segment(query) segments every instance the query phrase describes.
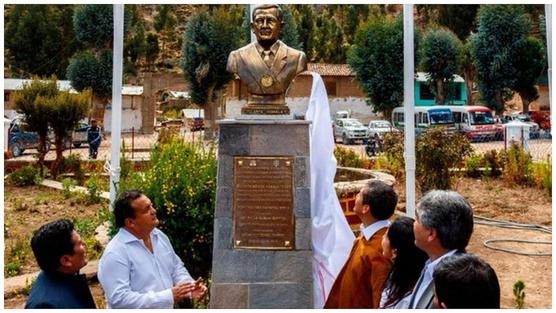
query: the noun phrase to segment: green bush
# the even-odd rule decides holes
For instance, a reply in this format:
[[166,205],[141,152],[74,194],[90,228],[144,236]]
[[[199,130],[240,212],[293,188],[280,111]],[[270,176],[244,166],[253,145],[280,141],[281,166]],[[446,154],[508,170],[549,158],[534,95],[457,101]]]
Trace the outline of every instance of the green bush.
[[392,132],[384,135],[384,141],[383,145],[384,153],[387,162],[380,162],[382,163],[387,163],[380,166],[385,166],[390,172],[393,175],[398,179],[402,179],[405,175],[404,145],[404,137],[403,133],[399,132]]
[[62,183],[63,193],[65,198],[68,199],[72,197],[73,193],[72,189],[76,186],[77,182],[77,181],[71,178],[65,178],[60,182]]
[[102,185],[101,179],[98,175],[94,174],[87,180],[86,184],[88,200],[88,204],[93,204],[100,203],[101,199]]
[[504,166],[504,159],[502,156],[503,152],[499,153],[495,150],[491,150],[484,153],[483,157],[486,169],[485,175],[494,177],[498,177],[502,174],[502,170],[501,170]]
[[22,168],[15,171],[8,176],[8,182],[13,185],[18,186],[29,186],[37,184],[41,179],[39,169],[31,166],[26,166]]
[[121,182],[120,191],[136,188],[142,190],[151,200],[157,211],[157,215],[160,221],[160,229],[166,233],[170,239],[176,252],[181,258],[190,272],[195,277],[200,276],[207,277],[212,265],[213,217],[215,198],[217,164],[213,147],[205,148],[199,145],[194,145],[175,138],[152,149],[150,165],[146,172],[139,173],[135,172],[130,175],[128,179]]
[[337,161],[337,165],[343,167],[350,167],[361,168],[363,165],[363,159],[354,151],[350,149],[337,146],[334,150],[334,155]]
[[18,263],[6,263],[4,269],[4,274],[6,277],[10,277],[17,276],[21,271],[21,265]]
[[[458,168],[464,165],[464,159],[472,153],[472,147],[468,139],[463,135],[456,133],[450,133],[442,127],[426,129],[428,130],[416,139],[416,180],[422,193],[432,189],[442,189],[446,190],[451,188],[451,178],[454,174],[450,170],[454,168]],[[405,164],[404,157],[404,138],[402,133],[385,136],[384,144],[385,154],[391,165],[395,167],[398,172],[395,177],[400,177],[403,172]]]
[[62,158],[60,166],[60,172],[62,173],[67,172],[71,172],[75,173],[77,171],[81,168],[81,158],[79,154],[70,154],[69,156],[65,157]]
[[467,176],[475,178],[478,178],[482,176],[482,173],[480,169],[486,167],[484,166],[485,161],[481,155],[472,155],[465,159],[465,164],[466,172]]
[[545,190],[547,194],[551,196],[552,183],[551,162],[550,158],[546,158],[548,159],[545,161],[531,163],[531,170],[533,182],[537,188]]
[[516,144],[512,144],[509,148],[504,155],[505,162],[503,170],[503,178],[506,183],[511,186],[516,185],[530,185],[532,179],[531,172],[532,156],[527,152],[520,146]]

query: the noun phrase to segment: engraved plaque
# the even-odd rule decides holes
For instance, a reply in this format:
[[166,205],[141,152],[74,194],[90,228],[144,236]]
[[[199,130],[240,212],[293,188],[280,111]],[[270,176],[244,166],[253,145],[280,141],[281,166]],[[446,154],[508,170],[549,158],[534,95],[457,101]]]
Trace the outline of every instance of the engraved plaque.
[[273,250],[293,250],[295,242],[294,237],[295,230],[293,212],[293,157],[234,157],[233,219],[233,242],[234,248],[262,249]]

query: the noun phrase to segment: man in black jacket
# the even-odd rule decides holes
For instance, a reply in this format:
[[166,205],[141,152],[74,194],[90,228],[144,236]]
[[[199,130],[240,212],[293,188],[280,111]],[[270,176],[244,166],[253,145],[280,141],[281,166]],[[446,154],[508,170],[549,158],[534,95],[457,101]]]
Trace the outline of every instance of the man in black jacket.
[[57,308],[92,309],[96,307],[85,277],[79,274],[79,270],[87,264],[85,244],[75,230],[72,222],[66,219],[60,219],[46,224],[40,227],[31,240],[31,246],[39,267],[42,269],[31,291],[26,304],[25,309],[48,308]]
[[97,159],[98,149],[101,143],[101,139],[102,135],[101,129],[97,124],[96,120],[92,119],[94,120],[91,120],[91,125],[87,130],[87,140],[89,147],[89,158],[92,159]]

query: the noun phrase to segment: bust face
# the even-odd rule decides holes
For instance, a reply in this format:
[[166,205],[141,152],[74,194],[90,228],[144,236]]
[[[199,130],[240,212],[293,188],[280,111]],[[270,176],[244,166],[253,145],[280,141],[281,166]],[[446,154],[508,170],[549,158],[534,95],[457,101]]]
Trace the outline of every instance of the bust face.
[[274,8],[267,9],[257,9],[255,12],[255,16],[251,25],[251,27],[256,36],[257,40],[263,47],[268,48],[278,40],[282,25],[281,24],[277,17],[277,10]]

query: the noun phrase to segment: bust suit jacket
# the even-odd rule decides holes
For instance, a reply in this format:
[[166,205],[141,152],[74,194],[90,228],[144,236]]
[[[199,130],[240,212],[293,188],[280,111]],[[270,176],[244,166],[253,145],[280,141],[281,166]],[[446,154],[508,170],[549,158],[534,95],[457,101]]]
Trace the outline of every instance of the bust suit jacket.
[[[307,66],[307,60],[305,54],[301,51],[289,47],[281,41],[277,41],[278,47],[272,66],[267,66],[254,43],[249,44],[237,50],[231,52],[228,58],[227,65],[227,71],[237,74],[246,85],[250,95],[284,95],[296,75],[306,70]],[[272,84],[265,86],[262,82],[263,77],[272,77]]]

